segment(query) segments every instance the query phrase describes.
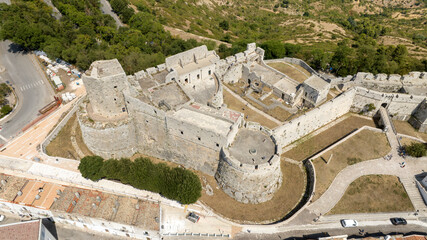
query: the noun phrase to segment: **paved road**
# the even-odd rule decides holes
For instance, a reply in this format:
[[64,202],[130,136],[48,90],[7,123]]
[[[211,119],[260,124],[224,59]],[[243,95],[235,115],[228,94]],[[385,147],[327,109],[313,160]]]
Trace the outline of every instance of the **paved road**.
[[239,240],[251,240],[258,239],[269,240],[292,239],[299,239],[303,238],[308,239],[316,239],[320,237],[336,236],[343,235],[347,235],[350,237],[360,238],[364,236],[359,233],[359,229],[364,229],[365,237],[372,236],[399,235],[397,234],[427,234],[427,228],[417,225],[413,224],[409,224],[405,226],[394,226],[390,224],[383,224],[385,225],[371,226],[367,227],[347,228],[338,227],[312,230],[304,229],[306,230],[294,230],[286,232],[280,232],[272,234],[255,234],[243,233],[237,234],[234,239]]
[[11,1],[9,0],[0,0],[0,3],[5,3],[9,5],[11,4]]
[[117,15],[118,14],[114,13],[111,7],[111,6],[107,0],[100,0],[101,6],[101,10],[104,14],[108,14],[108,15],[112,16],[116,23],[117,27],[117,28],[122,27],[123,27],[123,24],[120,19]]
[[18,105],[11,117],[0,123],[2,126],[0,144],[4,144],[5,142],[4,138],[8,140],[20,132],[22,128],[38,116],[38,110],[53,100],[54,92],[48,81],[39,66],[35,64],[35,57],[31,54],[21,52],[17,46],[8,41],[4,41],[0,43],[0,64],[6,68],[5,72],[0,74],[1,82],[9,81],[13,86],[18,97]]

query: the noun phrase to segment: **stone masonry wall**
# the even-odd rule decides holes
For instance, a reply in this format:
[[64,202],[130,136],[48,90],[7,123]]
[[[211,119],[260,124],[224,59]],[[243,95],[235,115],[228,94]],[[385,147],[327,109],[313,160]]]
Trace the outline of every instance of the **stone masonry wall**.
[[345,114],[349,111],[352,104],[355,93],[354,88],[348,91],[316,108],[313,109],[301,116],[295,119],[280,126],[273,130],[275,138],[277,141],[279,148],[281,148],[293,142],[315,130],[323,126]]
[[[403,121],[407,121],[412,114],[414,114],[417,108],[426,98],[422,96],[416,96],[407,94],[393,93],[384,93],[359,87],[357,87],[351,110],[351,111],[356,112],[360,112],[368,104],[373,104],[375,107],[375,109],[379,109],[383,103],[385,104],[387,109],[394,119],[402,120]],[[366,115],[374,116],[376,111],[372,111]]]
[[82,79],[86,87],[87,94],[90,99],[92,107],[94,113],[106,117],[113,117],[122,114],[122,108],[125,107],[122,91],[126,88],[126,76],[124,72],[116,75],[99,78],[88,76],[84,74]]
[[[173,120],[164,112],[125,94],[131,116],[134,120],[138,145],[138,151],[145,154],[181,164],[188,168],[199,170],[211,175],[214,175],[218,165],[219,152],[221,144],[227,140],[222,139],[218,136],[213,136],[207,132],[203,132],[199,129],[193,126],[182,126],[183,135],[180,131],[179,123]],[[197,140],[199,136],[201,140]]]
[[93,122],[88,119],[84,112],[84,108],[77,111],[79,124],[82,132],[82,138],[87,147],[95,154],[107,158],[114,158],[129,157],[137,152],[137,140],[135,131],[135,127],[132,121],[124,120],[114,124],[109,124],[105,126],[97,122]]
[[238,161],[230,156],[229,151],[223,148],[220,155],[220,159],[217,172],[215,177],[224,192],[235,199],[240,202],[256,204],[270,200],[281,185],[282,181],[282,174],[280,166],[280,158],[277,154],[273,156],[269,164],[268,162],[257,166],[257,168],[251,164],[242,164]]

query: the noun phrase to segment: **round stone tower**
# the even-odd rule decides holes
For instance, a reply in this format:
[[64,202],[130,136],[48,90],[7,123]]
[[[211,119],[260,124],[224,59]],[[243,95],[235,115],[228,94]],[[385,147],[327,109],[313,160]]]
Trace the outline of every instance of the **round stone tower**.
[[250,203],[254,204],[264,202],[270,200],[276,191],[280,186],[282,182],[282,174],[280,166],[280,158],[276,142],[274,138],[269,132],[258,125],[240,129],[233,143],[228,147],[223,147],[221,150],[219,164],[215,177],[224,192],[238,201],[245,203]]

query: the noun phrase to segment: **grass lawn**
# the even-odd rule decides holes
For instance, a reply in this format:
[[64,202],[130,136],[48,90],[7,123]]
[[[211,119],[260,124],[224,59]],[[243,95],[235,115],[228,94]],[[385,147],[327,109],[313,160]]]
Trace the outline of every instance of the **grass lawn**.
[[340,214],[363,213],[394,212],[414,211],[412,204],[403,186],[400,182],[397,177],[388,175],[366,175],[368,176],[363,176],[357,179],[349,186],[344,195],[338,203],[328,214]]
[[397,132],[403,134],[419,138],[425,140],[423,141],[427,141],[427,133],[423,133],[419,132],[414,128],[408,122],[404,121],[399,121],[393,120],[393,122],[395,126]]
[[[387,154],[391,149],[384,133],[380,133],[367,130],[363,130],[339,145],[322,155],[323,159],[319,158],[312,160],[316,171],[316,193],[313,199],[313,201],[319,198],[327,189],[341,170],[348,166],[362,161],[369,160],[381,157]],[[332,153],[334,155],[327,165],[325,162],[329,159]]]
[[413,143],[418,143],[420,142],[413,139],[404,137],[403,136],[400,140],[400,141],[402,145],[402,146],[409,145]]
[[[78,155],[71,142],[72,130],[72,125],[77,121],[77,117],[75,113],[65,125],[61,130],[54,140],[50,142],[50,143],[46,148],[46,153],[50,156],[54,156],[73,159],[78,159]],[[77,123],[75,138],[78,145],[81,150],[86,156],[90,155],[94,155],[86,146],[83,141],[81,132],[79,124]]]
[[207,195],[204,190],[200,199],[200,200],[211,208],[217,213],[225,217],[242,222],[248,221],[253,222],[271,222],[282,218],[296,206],[300,200],[305,189],[305,171],[301,170],[297,165],[282,161],[281,166],[283,177],[283,181],[281,186],[270,201],[259,204],[244,204],[235,200],[223,192],[219,187],[213,177],[204,175],[215,193],[211,196]]
[[369,126],[375,127],[373,120],[369,120],[365,118],[360,117],[356,115],[352,115],[330,128],[316,135],[311,137],[310,135],[299,140],[298,145],[290,150],[284,153],[284,156],[298,161],[301,161],[305,159],[333,143],[352,131],[366,125]]
[[[273,68],[274,68],[290,77],[295,80],[301,83],[308,78],[308,77],[312,75],[306,70],[300,66],[298,65],[288,64],[281,62],[277,62],[273,63],[269,63],[266,65],[268,65]],[[306,76],[300,72],[300,71],[304,72],[307,76]]]
[[243,113],[245,116],[245,121],[250,121],[257,122],[271,129],[272,129],[278,126],[276,123],[268,119],[267,118],[251,109],[232,95],[226,90],[223,91],[224,103],[228,105],[226,106],[230,109]]

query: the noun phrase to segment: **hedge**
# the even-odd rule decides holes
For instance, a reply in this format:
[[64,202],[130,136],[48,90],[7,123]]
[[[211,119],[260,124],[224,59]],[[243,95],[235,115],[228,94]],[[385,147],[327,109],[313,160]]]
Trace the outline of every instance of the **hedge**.
[[104,178],[106,179],[117,180],[124,184],[128,184],[136,188],[158,193],[170,199],[176,200],[183,204],[190,204],[196,202],[201,195],[202,187],[198,176],[192,172],[188,170],[180,168],[172,168],[163,163],[156,164],[152,163],[150,159],[146,158],[137,158],[133,162],[127,158],[123,158],[119,160],[113,159],[109,159],[105,161],[102,157],[96,156],[88,156],[81,159],[78,169],[81,171],[82,176],[91,180],[96,181]]

